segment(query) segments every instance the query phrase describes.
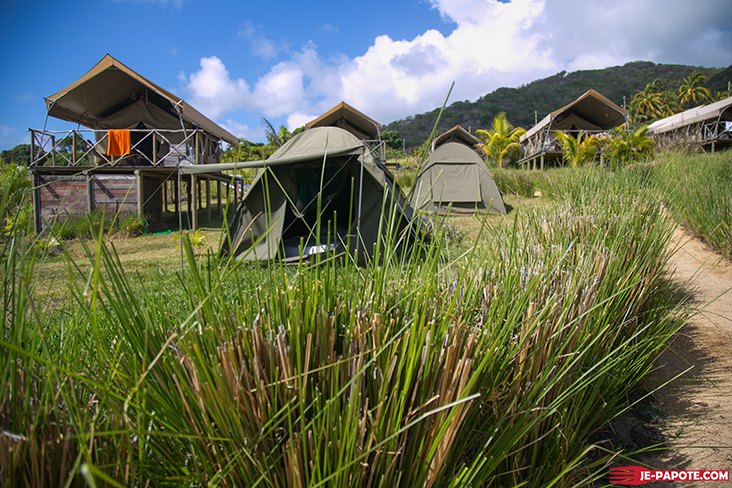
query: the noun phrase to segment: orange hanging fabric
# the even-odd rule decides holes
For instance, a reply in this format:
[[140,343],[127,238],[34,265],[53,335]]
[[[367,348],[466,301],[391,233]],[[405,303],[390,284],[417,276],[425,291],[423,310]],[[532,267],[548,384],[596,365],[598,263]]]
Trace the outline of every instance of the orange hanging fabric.
[[107,155],[112,156],[122,156],[130,153],[130,131],[127,129],[123,129],[119,130],[108,130],[108,144]]

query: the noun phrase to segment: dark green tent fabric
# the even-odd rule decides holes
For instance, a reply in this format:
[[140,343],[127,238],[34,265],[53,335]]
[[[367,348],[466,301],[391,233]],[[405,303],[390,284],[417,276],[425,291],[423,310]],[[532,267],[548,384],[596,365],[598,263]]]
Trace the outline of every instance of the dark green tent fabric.
[[436,207],[447,207],[452,204],[452,213],[463,213],[486,212],[506,214],[504,202],[491,174],[483,160],[470,147],[458,142],[448,142],[436,148],[422,166],[410,194],[409,203],[414,209],[430,210]]
[[[352,134],[338,127],[316,127],[295,136],[264,161],[246,196],[238,207],[234,218],[229,221],[229,237],[222,246],[221,254],[247,260],[292,259],[299,257],[301,245],[303,255],[333,250],[358,251],[359,258],[369,258],[379,237],[380,218],[393,210],[398,213],[399,223],[397,230],[402,231],[410,225],[412,212],[383,164],[368,147]],[[315,235],[318,222],[320,223],[320,235]],[[318,214],[318,196],[321,200]]]

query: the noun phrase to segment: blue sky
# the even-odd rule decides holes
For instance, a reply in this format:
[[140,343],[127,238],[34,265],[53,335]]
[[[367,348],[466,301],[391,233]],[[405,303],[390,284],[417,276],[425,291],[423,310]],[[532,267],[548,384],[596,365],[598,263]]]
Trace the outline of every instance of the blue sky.
[[71,125],[45,117],[44,98],[74,82],[108,53],[142,75],[179,96],[237,136],[256,141],[264,141],[263,116],[274,125],[295,129],[344,100],[383,124],[440,107],[452,82],[456,82],[449,102],[475,99],[502,86],[515,87],[563,70],[597,69],[637,60],[719,67],[732,65],[732,2],[728,0],[541,0],[373,0],[369,2],[321,1],[242,2],[207,0],[0,1],[0,59],[4,68],[0,81],[0,150],[29,142],[27,128],[70,129]]

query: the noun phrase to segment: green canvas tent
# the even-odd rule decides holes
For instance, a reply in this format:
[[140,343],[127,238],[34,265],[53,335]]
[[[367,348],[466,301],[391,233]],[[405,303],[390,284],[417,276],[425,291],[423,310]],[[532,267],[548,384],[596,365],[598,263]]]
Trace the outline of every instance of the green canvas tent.
[[451,204],[453,213],[464,213],[485,212],[506,214],[506,210],[500,193],[487,166],[474,150],[460,142],[447,142],[436,148],[421,167],[410,194],[409,203],[415,209],[429,210],[435,207],[446,207]]
[[[384,202],[398,213],[399,223],[396,230],[405,230],[413,214],[382,162],[368,146],[348,131],[337,127],[315,127],[296,135],[264,161],[246,196],[238,207],[234,218],[229,221],[229,239],[222,245],[221,254],[247,260],[292,259],[298,258],[301,252],[305,256],[330,250],[356,252],[361,259],[371,256],[379,234],[381,215],[390,215],[383,207]],[[317,223],[320,223],[320,236],[316,235]],[[322,201],[318,214],[318,195]]]

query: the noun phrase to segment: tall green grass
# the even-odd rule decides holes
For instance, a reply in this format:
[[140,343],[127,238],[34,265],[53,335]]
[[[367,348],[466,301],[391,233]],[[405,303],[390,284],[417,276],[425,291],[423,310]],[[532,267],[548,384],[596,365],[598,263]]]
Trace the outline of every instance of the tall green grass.
[[727,257],[732,257],[732,154],[729,150],[713,154],[693,154],[681,152],[663,153],[657,157],[655,168],[658,186],[669,208],[683,225]]
[[[447,236],[437,228],[429,241],[416,241],[409,253],[397,252],[399,235],[391,232],[376,248],[377,256],[362,266],[347,257],[332,257],[288,267],[275,263],[219,263],[213,256],[197,257],[189,241],[181,240],[187,264],[177,286],[141,282],[122,268],[114,251],[99,238],[87,250],[92,270],[70,281],[73,303],[52,310],[34,302],[33,269],[40,256],[15,252],[13,239],[4,243],[3,327],[0,339],[0,413],[0,480],[11,486],[201,486],[585,486],[603,473],[603,464],[613,453],[591,462],[588,438],[626,407],[625,399],[674,331],[673,313],[663,278],[672,226],[659,201],[632,176],[618,178],[599,171],[583,173],[566,183],[550,210],[522,213],[511,226],[491,230],[491,239],[462,253],[446,252]],[[384,217],[382,225],[395,226],[395,217]]]

